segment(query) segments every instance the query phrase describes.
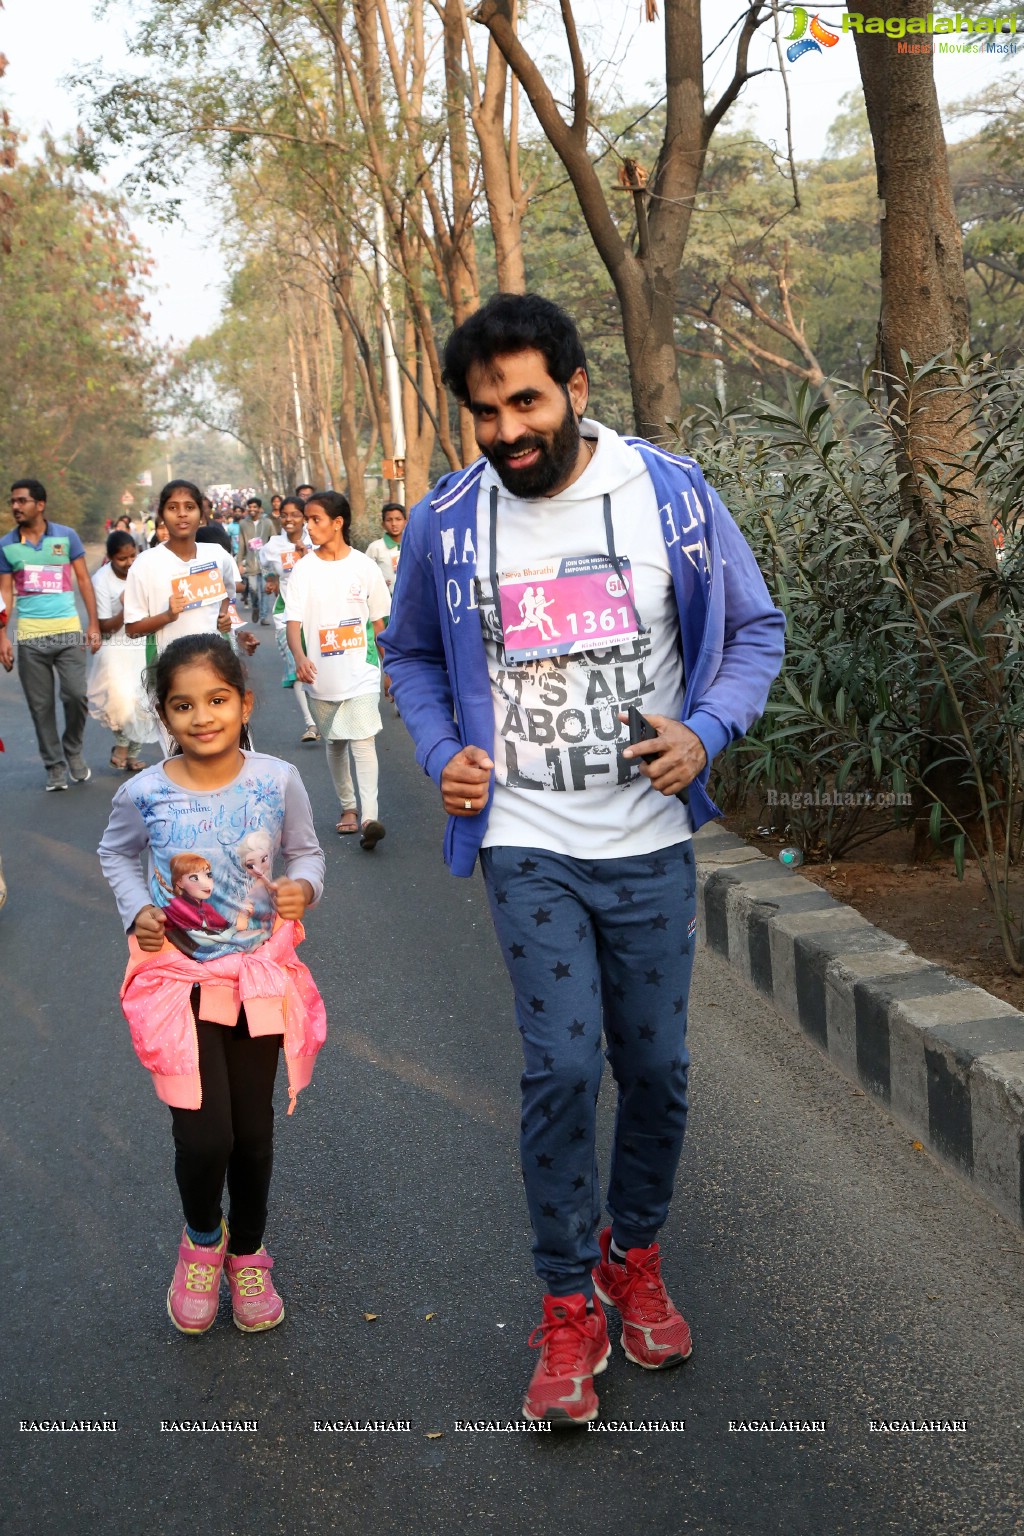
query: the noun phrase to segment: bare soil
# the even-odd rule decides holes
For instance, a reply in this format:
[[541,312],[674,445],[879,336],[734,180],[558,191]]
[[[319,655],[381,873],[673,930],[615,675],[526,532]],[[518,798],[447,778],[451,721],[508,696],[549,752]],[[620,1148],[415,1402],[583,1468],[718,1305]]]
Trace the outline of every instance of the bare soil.
[[[1005,959],[996,924],[977,865],[967,864],[963,881],[957,879],[951,858],[936,856],[927,864],[912,863],[912,833],[892,830],[878,839],[854,849],[833,863],[806,861],[798,871],[839,901],[854,907],[866,920],[908,943],[913,952],[966,979],[1024,1011],[1024,977],[1015,974]],[[726,816],[724,825],[769,856],[776,855],[788,840],[780,836],[759,836],[749,816]],[[1024,871],[1016,871],[1010,880],[1016,906],[1024,908]]]

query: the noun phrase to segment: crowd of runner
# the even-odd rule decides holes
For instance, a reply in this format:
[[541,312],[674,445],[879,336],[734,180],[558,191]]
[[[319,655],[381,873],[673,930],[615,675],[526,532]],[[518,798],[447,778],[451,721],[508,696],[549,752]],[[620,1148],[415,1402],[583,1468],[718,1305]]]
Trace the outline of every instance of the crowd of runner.
[[[481,458],[444,478],[407,516],[397,502],[381,508],[382,533],[364,553],[352,547],[347,497],[311,486],[230,507],[181,478],[162,487],[152,521],[118,519],[94,578],[77,532],[50,519],[44,484],[24,477],[10,490],[14,529],[0,540],[0,665],[18,671],[51,792],[92,778],[82,747],[88,713],[111,733],[110,765],[124,775],[98,852],[130,943],[122,1000],[135,1048],[171,1112],[177,1182],[186,1219],[166,1306],[181,1333],[204,1334],[216,1321],[221,1280],[227,1280],[236,1327],[258,1333],[285,1316],[264,1243],[272,1159],[272,1094],[279,1058],[286,1060],[291,1112],[325,1038],[327,1009],[297,950],[304,912],[322,896],[325,862],[298,767],[259,751],[248,730],[253,701],[242,662],[272,627],[303,744],[323,742],[340,809],[335,830],[372,852],[383,839],[376,746],[383,697],[391,696],[448,815],[443,852],[453,875],[470,876],[478,863],[513,989],[523,1051],[521,1159],[543,1301],[530,1344],[540,1352],[522,1407],[527,1420],[580,1426],[599,1414],[594,1382],[611,1354],[604,1305],[618,1309],[626,1358],[647,1370],[678,1365],[691,1354],[691,1332],[663,1282],[658,1234],[667,1216],[688,1115],[686,1017],[697,920],[693,831],[718,813],[706,790],[712,759],[758,717],[782,660],[784,626],[744,538],[693,460],[618,434],[585,415],[590,387],[582,341],[569,315],[538,295],[497,295],[454,331],[444,351],[445,384],[472,416]],[[617,1112],[603,1226],[595,1141],[603,1046],[617,1086]]]

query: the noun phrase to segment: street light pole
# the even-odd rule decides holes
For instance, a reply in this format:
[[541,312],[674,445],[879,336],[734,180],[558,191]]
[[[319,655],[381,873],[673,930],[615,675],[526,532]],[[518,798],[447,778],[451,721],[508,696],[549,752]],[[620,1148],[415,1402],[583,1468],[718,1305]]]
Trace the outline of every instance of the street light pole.
[[405,503],[405,478],[404,471],[406,447],[399,367],[394,345],[392,313],[388,269],[385,257],[385,230],[383,209],[378,203],[375,208],[375,264],[380,298],[383,359],[392,429],[393,477],[388,477],[395,488],[396,499]]

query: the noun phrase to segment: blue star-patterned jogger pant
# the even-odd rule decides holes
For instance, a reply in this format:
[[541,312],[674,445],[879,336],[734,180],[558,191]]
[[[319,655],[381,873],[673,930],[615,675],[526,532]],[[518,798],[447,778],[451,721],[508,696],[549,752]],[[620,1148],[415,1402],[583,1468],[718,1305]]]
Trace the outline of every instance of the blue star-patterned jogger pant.
[[618,1096],[607,1200],[615,1242],[623,1249],[652,1244],[666,1218],[686,1126],[688,1055],[686,1044],[687,1005],[695,941],[696,879],[692,843],[685,841],[653,854],[612,860],[575,859],[530,848],[496,847],[483,850],[481,861],[494,924],[514,988],[516,1021],[523,1041],[521,1152],[524,1182],[533,1229],[535,1270],[553,1295],[591,1294],[601,1203],[595,1144],[596,1107],[602,1073],[601,1026]]

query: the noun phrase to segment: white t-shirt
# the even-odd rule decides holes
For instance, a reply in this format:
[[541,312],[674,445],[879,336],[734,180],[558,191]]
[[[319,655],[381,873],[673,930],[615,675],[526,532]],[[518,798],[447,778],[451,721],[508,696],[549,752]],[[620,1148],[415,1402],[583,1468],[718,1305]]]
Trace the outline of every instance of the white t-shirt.
[[374,560],[381,572],[389,591],[393,590],[400,556],[401,546],[399,541],[390,546],[385,538],[381,537],[369,543],[365,551],[368,558]]
[[[582,435],[597,441],[592,459],[580,477],[557,497],[523,500],[510,495],[489,465],[481,478],[477,510],[477,567],[482,625],[495,713],[495,791],[483,845],[535,847],[574,857],[617,858],[650,853],[690,838],[689,812],[678,798],[659,793],[620,752],[628,743],[628,729],[617,713],[634,702],[642,713],[681,719],[684,688],[682,651],[676,602],[655,491],[640,455],[611,430],[584,419]],[[635,606],[642,623],[638,637],[606,648],[506,665],[491,591],[490,506],[492,485],[498,487],[497,573],[577,556],[609,554],[602,497],[609,493],[616,556],[630,565]]]
[[[126,587],[125,579],[118,577],[111,564],[106,563],[91,578],[96,601],[98,619],[108,620],[121,615],[121,599]],[[139,637],[139,643],[145,645],[144,637]]]
[[[139,554],[129,571],[125,586],[124,614],[126,623],[133,623],[167,612],[174,582],[187,581],[189,591],[198,595],[210,586],[216,572],[226,595],[234,602],[240,577],[237,565],[232,556],[217,543],[198,545],[195,557],[188,561],[181,560],[164,544]],[[181,612],[176,619],[154,633],[157,651],[161,651],[175,639],[187,634],[216,632],[222,596]]]
[[277,534],[260,548],[258,558],[264,570],[278,577],[280,590],[273,612],[275,627],[281,629],[286,626],[284,601],[292,571],[301,559],[314,547],[307,531],[303,528],[303,540],[297,548],[286,533]]
[[[126,590],[126,579],[118,577],[110,563],[106,563],[93,575],[92,580],[97,609],[97,618],[103,620],[122,616],[122,597]],[[119,647],[129,647],[146,651],[146,636],[130,638],[125,635],[123,628],[101,637],[104,645],[116,640]]]
[[381,672],[371,623],[390,614],[390,596],[377,565],[361,552],[352,548],[343,560],[327,561],[315,553],[302,559],[292,571],[285,599],[285,621],[300,621],[306,653],[317,669],[314,683],[305,685],[312,697],[337,702],[379,691]]

